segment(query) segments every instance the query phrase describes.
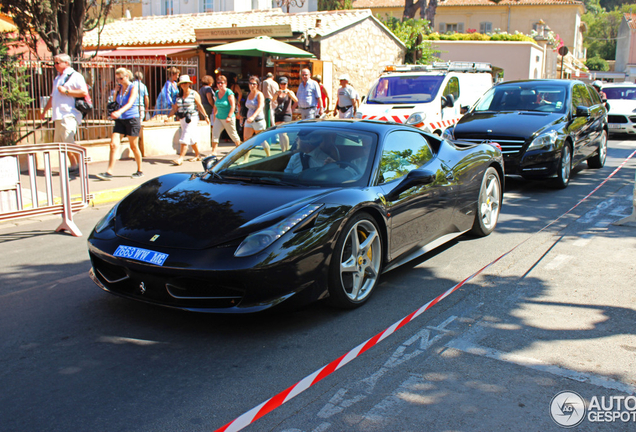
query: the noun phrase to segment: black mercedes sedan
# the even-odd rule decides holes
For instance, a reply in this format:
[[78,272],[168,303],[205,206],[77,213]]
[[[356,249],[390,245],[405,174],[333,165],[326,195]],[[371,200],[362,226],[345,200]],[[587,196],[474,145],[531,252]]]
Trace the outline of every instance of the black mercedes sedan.
[[608,134],[607,111],[595,89],[578,80],[527,80],[501,83],[488,90],[460,121],[445,132],[445,137],[477,143],[494,142],[500,144],[504,157],[506,175],[519,175],[529,179],[550,179],[557,188],[564,188],[568,185],[572,168],[585,160],[590,168],[603,168],[606,159]]
[[382,274],[468,231],[480,237],[490,234],[496,226],[502,201],[504,172],[501,150],[490,144],[456,144],[405,125],[363,120],[306,121],[278,126],[254,136],[219,161],[213,156],[204,159],[201,173],[173,173],[149,180],[118,203],[95,227],[88,241],[92,280],[109,293],[148,303],[194,311],[234,313],[260,311],[282,304],[297,305],[324,298],[341,308],[355,308],[369,299]]

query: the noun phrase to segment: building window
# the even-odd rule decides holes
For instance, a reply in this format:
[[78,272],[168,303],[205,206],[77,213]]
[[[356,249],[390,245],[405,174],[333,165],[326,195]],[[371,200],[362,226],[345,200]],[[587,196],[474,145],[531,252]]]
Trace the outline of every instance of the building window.
[[200,8],[200,12],[212,12],[214,11],[214,7],[213,5],[214,1],[212,0],[201,0],[200,3],[201,7]]
[[463,33],[464,31],[464,23],[440,23],[439,26],[439,32],[442,33]]
[[484,34],[488,33],[492,33],[492,23],[490,22],[481,22],[480,25],[480,33]]
[[162,5],[162,15],[174,15],[174,0],[165,0],[161,3]]

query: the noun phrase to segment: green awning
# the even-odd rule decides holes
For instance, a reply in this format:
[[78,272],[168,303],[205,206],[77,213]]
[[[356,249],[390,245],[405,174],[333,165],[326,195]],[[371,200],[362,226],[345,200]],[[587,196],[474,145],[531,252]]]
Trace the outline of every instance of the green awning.
[[229,55],[238,55],[258,57],[265,55],[269,55],[283,57],[306,58],[316,58],[313,54],[295,47],[291,45],[271,38],[267,36],[261,36],[250,39],[234,42],[208,48],[206,50]]

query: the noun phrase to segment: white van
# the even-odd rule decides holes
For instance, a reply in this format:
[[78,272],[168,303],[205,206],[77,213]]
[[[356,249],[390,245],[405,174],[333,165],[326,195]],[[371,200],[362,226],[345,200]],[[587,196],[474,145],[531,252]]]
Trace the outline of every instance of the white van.
[[357,118],[404,123],[418,127],[428,132],[441,135],[446,128],[456,123],[461,117],[493,84],[491,64],[483,63],[454,62],[444,63],[438,62],[431,65],[411,65],[387,66],[385,70],[372,86],[367,96],[363,100],[356,114]]

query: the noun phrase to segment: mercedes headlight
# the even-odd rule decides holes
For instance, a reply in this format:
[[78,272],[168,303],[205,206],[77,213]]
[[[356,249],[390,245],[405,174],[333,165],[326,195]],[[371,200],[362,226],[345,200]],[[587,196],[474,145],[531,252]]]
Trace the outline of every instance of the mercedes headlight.
[[442,134],[442,138],[449,140],[454,140],[454,127],[452,126],[445,129]]
[[547,150],[551,150],[555,148],[557,137],[557,131],[549,131],[551,132],[544,133],[538,136],[532,141],[527,150],[537,150],[542,149]]
[[414,113],[409,116],[405,123],[409,125],[412,125],[416,127],[422,127],[426,118],[426,114],[423,112],[416,112],[418,113]]
[[118,203],[107,213],[105,217],[104,217],[99,221],[95,227],[95,232],[98,233],[102,232],[105,229],[114,221],[117,211],[119,203]]
[[243,257],[253,255],[260,252],[269,246],[312,214],[322,207],[322,204],[312,204],[304,207],[285,219],[272,226],[257,232],[251,234],[247,236],[234,253],[235,257]]

